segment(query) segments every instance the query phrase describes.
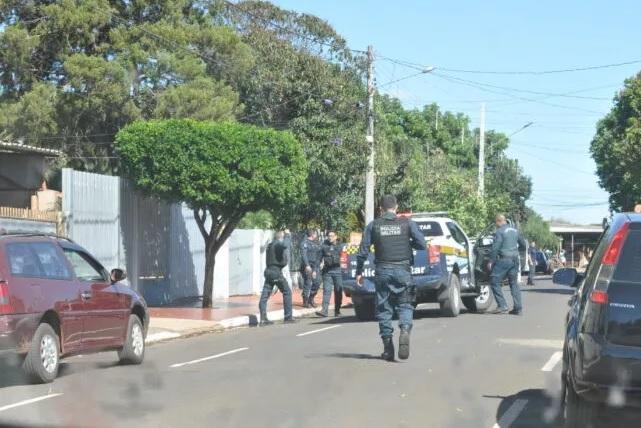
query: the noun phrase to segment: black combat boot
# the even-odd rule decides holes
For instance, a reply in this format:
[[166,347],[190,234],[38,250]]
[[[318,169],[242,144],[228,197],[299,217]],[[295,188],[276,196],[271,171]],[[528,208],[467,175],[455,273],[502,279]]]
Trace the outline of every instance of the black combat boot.
[[393,339],[392,337],[383,337],[382,340],[383,340],[384,350],[381,356],[381,358],[387,361],[394,361],[394,356],[395,352],[394,348]]
[[306,308],[310,308],[309,300],[309,296],[307,296],[303,295],[303,307]]
[[410,329],[407,327],[401,327],[399,341],[399,350],[398,355],[399,359],[405,360],[409,358],[410,352]]
[[310,294],[308,301],[309,307],[314,308],[316,308],[317,307],[314,301],[316,295],[314,294]]

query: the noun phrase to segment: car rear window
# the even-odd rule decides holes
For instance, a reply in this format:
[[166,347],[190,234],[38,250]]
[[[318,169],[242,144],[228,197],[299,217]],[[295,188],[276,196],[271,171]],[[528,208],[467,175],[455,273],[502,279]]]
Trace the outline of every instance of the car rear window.
[[629,233],[623,248],[614,276],[614,280],[633,282],[638,282],[641,286],[641,230],[636,230],[632,229]]
[[443,235],[443,230],[438,222],[426,221],[417,221],[418,228],[422,232],[425,237],[434,237]]
[[7,254],[12,275],[16,276],[52,279],[67,279],[71,278],[69,270],[65,261],[61,257],[53,244],[44,242],[40,243],[34,242],[32,243],[11,243],[7,245]]

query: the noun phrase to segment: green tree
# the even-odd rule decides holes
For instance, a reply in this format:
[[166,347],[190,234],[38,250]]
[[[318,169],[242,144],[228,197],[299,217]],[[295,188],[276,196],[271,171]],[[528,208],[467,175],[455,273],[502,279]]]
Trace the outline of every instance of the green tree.
[[218,1],[162,0],[117,1],[113,0],[37,0],[33,1],[0,1],[0,125],[15,138],[23,138],[30,143],[65,150],[69,166],[100,172],[117,172],[119,165],[113,149],[113,136],[124,125],[138,119],[165,118],[230,119],[243,111],[231,82],[246,75],[253,62],[252,52],[232,28],[217,24],[213,16],[219,10]]
[[641,72],[626,80],[623,88],[614,98],[614,105],[611,111],[602,119],[598,122],[596,134],[591,143],[591,153],[597,167],[597,173],[601,187],[610,193],[610,208],[614,211],[629,211],[633,209],[635,204],[641,201],[641,139]]
[[543,219],[540,215],[530,208],[527,208],[527,221],[522,225],[521,230],[525,237],[530,241],[535,241],[538,248],[556,249],[558,245],[558,238],[550,230],[549,223],[543,220]]
[[205,241],[206,256],[203,307],[211,307],[216,253],[248,212],[269,209],[275,212],[301,198],[307,173],[307,164],[300,144],[291,133],[235,123],[198,122],[190,120],[173,119],[164,121],[139,121],[124,127],[115,138],[125,173],[142,191],[166,200],[185,202],[193,209],[198,226]]
[[232,5],[227,4],[219,14],[220,23],[234,26],[258,60],[254,63],[247,76],[240,76],[231,83],[239,93],[246,112],[239,117],[240,121],[283,129],[290,129],[303,145],[309,166],[309,175],[305,188],[308,198],[304,205],[295,206],[278,215],[278,222],[295,225],[347,229],[346,217],[351,213],[360,213],[363,203],[362,199],[368,148],[364,138],[366,89],[363,83],[363,56],[353,54],[347,47],[345,40],[326,22],[315,16],[282,9],[268,2],[260,1],[242,1]]

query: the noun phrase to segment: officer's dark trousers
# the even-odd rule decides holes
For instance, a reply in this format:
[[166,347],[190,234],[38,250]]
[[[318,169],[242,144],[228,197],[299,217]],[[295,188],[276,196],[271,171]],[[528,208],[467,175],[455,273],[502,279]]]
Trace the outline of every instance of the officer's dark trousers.
[[308,272],[303,269],[304,286],[303,289],[303,298],[304,302],[313,300],[317,293],[320,287],[321,279],[321,275],[318,267],[312,265],[312,271],[308,273]]
[[379,323],[379,332],[381,337],[391,337],[393,334],[392,320],[395,310],[398,314],[398,320],[399,327],[411,329],[413,322],[413,314],[414,308],[413,304],[415,292],[410,271],[406,269],[398,268],[377,268],[375,276],[376,298],[376,317]]
[[502,258],[497,260],[492,269],[491,276],[491,287],[497,304],[500,309],[508,309],[507,303],[502,291],[502,282],[507,276],[509,283],[514,305],[514,310],[522,310],[521,291],[517,279],[518,276],[519,262],[518,258]]
[[343,295],[342,290],[342,272],[338,271],[339,272],[328,272],[323,274],[323,293],[322,312],[327,313],[329,306],[332,290],[334,291],[334,295],[335,311],[337,312],[341,309]]
[[272,293],[273,287],[276,285],[283,295],[284,317],[286,319],[292,319],[292,295],[291,290],[287,282],[280,269],[276,267],[277,268],[267,268],[265,275],[265,282],[259,303],[259,309],[261,316],[261,320],[267,320],[267,302]]

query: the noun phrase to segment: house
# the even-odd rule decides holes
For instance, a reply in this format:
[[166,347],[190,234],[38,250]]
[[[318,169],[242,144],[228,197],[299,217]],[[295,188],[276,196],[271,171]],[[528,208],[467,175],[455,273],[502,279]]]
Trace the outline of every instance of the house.
[[550,231],[556,235],[560,241],[560,246],[565,252],[567,266],[577,266],[581,264],[581,260],[589,260],[598,242],[600,236],[604,230],[602,225],[578,225],[553,221],[550,225]]
[[0,207],[8,207],[25,209],[29,208],[35,211],[50,211],[55,210],[56,201],[59,196],[58,192],[47,189],[45,179],[52,160],[62,155],[60,151],[0,140]]

